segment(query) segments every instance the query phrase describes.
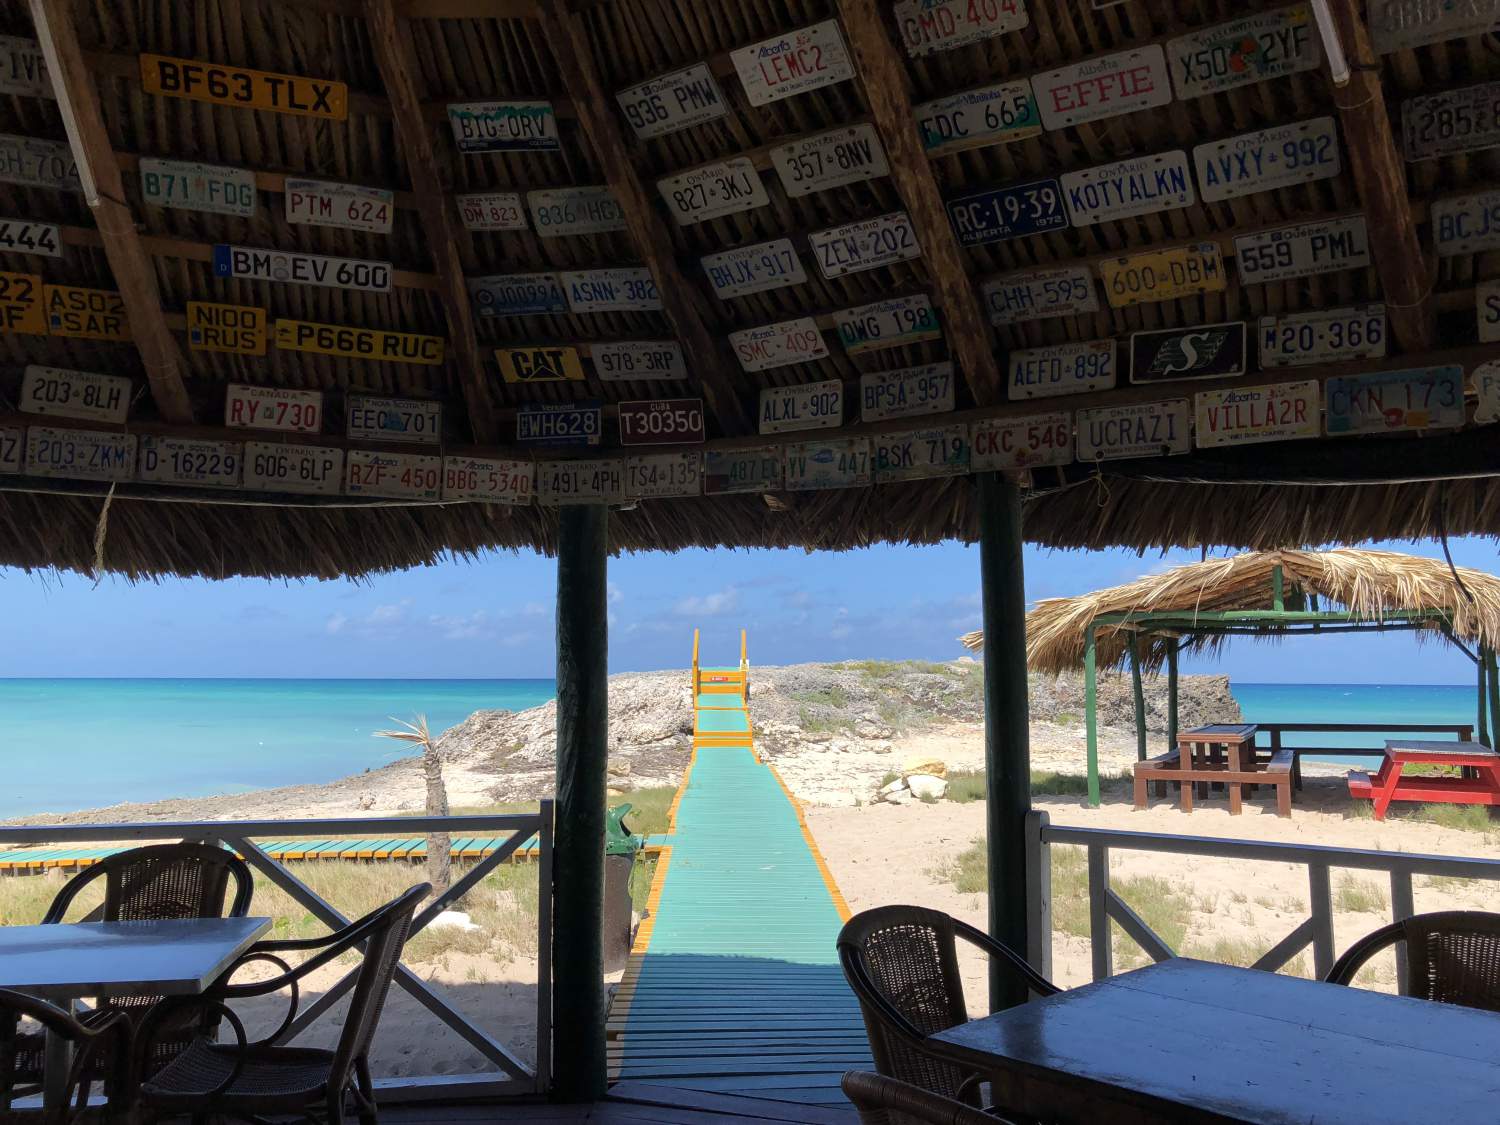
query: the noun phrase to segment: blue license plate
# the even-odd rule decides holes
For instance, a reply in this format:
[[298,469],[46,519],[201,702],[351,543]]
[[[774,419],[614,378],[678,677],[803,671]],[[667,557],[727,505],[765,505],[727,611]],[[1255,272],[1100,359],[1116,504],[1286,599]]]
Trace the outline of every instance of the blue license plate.
[[600,444],[602,433],[602,406],[595,404],[583,406],[541,405],[520,407],[516,414],[517,442],[523,444],[550,446],[594,446]]
[[1070,225],[1057,179],[1045,179],[971,195],[948,201],[947,207],[950,220],[961,245],[973,246],[1066,228]]

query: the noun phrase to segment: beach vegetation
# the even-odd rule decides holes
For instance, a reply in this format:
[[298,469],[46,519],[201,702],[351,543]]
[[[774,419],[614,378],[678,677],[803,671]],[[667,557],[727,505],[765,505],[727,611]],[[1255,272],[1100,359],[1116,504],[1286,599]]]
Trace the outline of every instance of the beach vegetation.
[[1334,894],[1334,909],[1339,912],[1369,913],[1385,911],[1389,906],[1388,896],[1379,884],[1341,872],[1336,882]]
[[1457,891],[1466,889],[1478,883],[1477,879],[1465,877],[1438,875],[1422,876],[1418,885],[1428,888],[1447,891]]
[[791,693],[790,697],[796,702],[829,706],[840,710],[849,704],[848,692],[839,684],[835,683],[816,689]]
[[986,800],[986,773],[982,770],[950,770],[946,774],[947,787],[944,794],[947,800],[962,804]]
[[[391,718],[401,728],[375,731],[375,736],[412,744],[420,748],[425,788],[425,815],[431,817],[446,817],[450,813],[448,796],[443,776],[442,760],[428,726],[426,716],[418,714],[412,722]],[[434,895],[440,895],[451,885],[451,838],[447,833],[437,832],[429,834],[427,842],[427,880],[432,886]]]
[[1479,805],[1463,805],[1443,803],[1421,804],[1408,814],[1411,819],[1446,828],[1464,831],[1487,833],[1495,829],[1488,806]]
[[[1125,901],[1154,933],[1173,950],[1182,952],[1191,918],[1202,905],[1186,885],[1158,876],[1116,876],[1111,879],[1111,887],[1120,898]],[[1119,969],[1133,968],[1149,963],[1152,958],[1114,922],[1114,960]]]

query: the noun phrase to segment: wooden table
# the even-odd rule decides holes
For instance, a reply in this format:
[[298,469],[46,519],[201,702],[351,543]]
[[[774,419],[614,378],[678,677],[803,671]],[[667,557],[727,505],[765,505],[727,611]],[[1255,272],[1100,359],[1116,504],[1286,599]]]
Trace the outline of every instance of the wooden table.
[[931,1037],[928,1042],[958,1063],[992,1076],[997,1106],[1061,1125],[1140,1125],[1147,1122],[1234,1122],[1274,1125],[1401,1125],[1492,1122],[1500,1118],[1500,1014],[1185,959],[1173,959],[961,1025]]
[[[206,919],[83,923],[0,927],[0,985],[67,1006],[76,999],[97,997],[168,996],[199,994],[271,927],[270,918],[216,918]],[[44,1102],[50,1108],[65,1099],[71,1045],[66,1039],[48,1034]]]
[[[1373,779],[1364,771],[1349,771],[1348,784],[1351,797],[1372,799],[1374,819],[1383,820],[1392,800],[1491,805],[1500,805],[1500,754],[1483,743],[1467,742],[1407,740],[1387,740],[1383,764]],[[1460,768],[1462,776],[1403,775],[1405,766],[1412,763],[1437,764]]]

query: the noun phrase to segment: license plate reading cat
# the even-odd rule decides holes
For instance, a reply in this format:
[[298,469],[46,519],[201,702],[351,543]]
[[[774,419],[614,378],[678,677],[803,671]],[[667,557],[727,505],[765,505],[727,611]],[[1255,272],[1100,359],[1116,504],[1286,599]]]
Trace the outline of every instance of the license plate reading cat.
[[392,267],[388,262],[266,250],[218,243],[213,248],[213,268],[216,277],[355,289],[377,292],[390,292]]
[[140,440],[138,475],[141,480],[154,483],[237,488],[241,483],[246,448],[243,443],[213,440],[155,436],[143,436]]
[[760,393],[759,410],[759,433],[764,434],[839,427],[843,420],[843,382],[837,378],[816,383],[764,388]]
[[1195,146],[1193,154],[1199,188],[1203,202],[1213,202],[1338,176],[1342,168],[1336,126],[1330,115]]
[[533,498],[535,469],[531,461],[448,456],[443,461],[443,499],[521,505],[529,504]]
[[338,495],[342,490],[344,471],[344,452],[341,448],[306,445],[286,445],[251,441],[246,443],[243,476],[244,487],[257,491]]
[[1151,457],[1189,452],[1191,445],[1191,410],[1186,398],[1164,401],[1080,411],[1077,416],[1077,458],[1085,462],[1113,459]]
[[1059,344],[1031,349],[1018,349],[1009,353],[1009,384],[1011,399],[1043,398],[1111,388],[1116,385],[1115,340],[1094,340]]
[[847,438],[799,443],[784,447],[785,485],[789,491],[806,491],[861,487],[872,483],[871,447],[869,438]]
[[549,505],[581,503],[619,503],[624,501],[624,461],[617,459],[575,461],[541,461],[536,465],[537,503]]
[[442,472],[442,458],[435,456],[350,449],[346,455],[346,473],[345,492],[351,495],[365,495],[396,499],[437,500],[441,494]]
[[566,313],[568,308],[559,276],[553,272],[498,275],[469,278],[466,282],[470,298],[481,316],[513,316]]
[[809,240],[821,273],[828,279],[875,268],[895,262],[920,257],[921,249],[909,216],[904,210],[866,220],[812,233]]
[[889,167],[880,138],[871,124],[860,124],[849,128],[839,129],[771,148],[769,156],[787,195],[794,198],[833,187],[879,178],[889,174]]
[[284,184],[285,218],[289,223],[361,230],[384,234],[391,233],[395,208],[394,192],[386,189],[306,179],[288,178]]
[[27,365],[24,370],[18,407],[21,412],[94,421],[124,423],[131,398],[131,380],[126,377],[38,365]]
[[784,238],[706,255],[700,261],[716,295],[720,300],[800,284],[808,280],[792,241]]
[[1320,59],[1319,40],[1308,5],[1304,3],[1221,23],[1168,41],[1166,49],[1177,99],[1184,100],[1316,68]]
[[1332,435],[1375,433],[1404,430],[1461,427],[1465,420],[1464,374],[1461,365],[1444,366],[1379,372],[1349,377],[1328,379],[1324,385],[1327,434]]
[[0,181],[30,186],[41,186],[73,191],[82,191],[77,165],[67,143],[26,136],[0,134]]
[[27,430],[27,473],[32,476],[122,482],[132,480],[136,467],[137,441],[136,435],[93,431],[31,426]]
[[1358,215],[1340,219],[1288,226],[1236,237],[1234,242],[1236,262],[1241,282],[1269,283],[1338,270],[1364,268],[1371,264],[1364,216]]
[[699,496],[702,491],[703,473],[701,452],[689,452],[640,455],[627,458],[625,464],[625,491],[628,499],[644,499]]
[[1500,146],[1500,82],[1491,82],[1453,90],[1410,98],[1403,103],[1401,112],[1405,155],[1409,162]]
[[927,293],[893,298],[835,312],[833,316],[840,340],[850,355],[942,337],[942,333],[935,310]]
[[1317,363],[1384,357],[1387,347],[1386,309],[1383,304],[1374,303],[1357,306],[1259,318],[1259,356],[1262,367],[1299,366]]
[[862,422],[867,422],[953,411],[956,404],[952,362],[937,362],[924,365],[863,374],[860,379],[860,417]]
[[429,400],[352,395],[348,398],[346,414],[346,437],[358,440],[431,444],[440,443],[442,436],[442,403]]
[[570,311],[576,313],[626,311],[659,311],[662,306],[656,283],[648,269],[643,266],[563,272],[559,275]]
[[457,195],[455,199],[461,220],[469,231],[512,231],[528,229],[523,207],[521,194],[516,192],[501,192],[497,193],[473,193]]
[[982,287],[982,293],[991,323],[998,326],[1030,320],[1098,311],[1097,293],[1092,275],[1086,266],[1068,266],[1049,270],[1008,274],[988,281]]
[[319,391],[234,384],[230,384],[226,390],[225,425],[230,427],[316,434],[321,430],[323,394]]
[[60,228],[53,224],[14,219],[0,219],[0,250],[56,257],[61,257],[61,239]]
[[1066,228],[1069,223],[1059,182],[1053,178],[974,194],[949,201],[946,205],[950,221],[962,245],[973,246]]
[[837,21],[831,19],[770,38],[731,52],[731,58],[750,105],[760,106],[803,92],[848,80],[855,76],[855,66],[850,58]]
[[1039,113],[1029,82],[1017,81],[983,87],[926,102],[913,108],[925,150],[930,157],[994,144],[1010,142],[1038,135],[1042,130]]
[[658,190],[675,222],[680,226],[689,226],[709,219],[767,206],[770,201],[759,173],[749,157],[739,157],[726,161],[702,166],[658,181]]
[[595,446],[601,444],[602,426],[602,408],[598,405],[541,404],[520,407],[516,415],[516,438],[519,443],[546,446]]
[[743,370],[753,372],[824,358],[829,352],[821,331],[811,316],[729,333],[728,337]]
[[724,116],[729,111],[722,92],[707,63],[698,63],[681,70],[657,77],[641,84],[618,91],[615,97],[638,138],[645,139],[659,136]]
[[0,94],[19,95],[55,99],[43,51],[36,39],[0,35]]
[[526,196],[536,233],[543,238],[613,232],[626,229],[623,211],[613,192],[607,185],[530,191]]
[[917,57],[974,43],[1028,26],[1029,20],[1025,0],[897,0],[893,7],[893,15],[910,57]]
[[143,157],[138,161],[143,202],[164,207],[243,217],[254,217],[257,205],[256,181],[253,172],[238,168],[194,162]]
[[681,345],[676,340],[636,341],[632,340],[596,343],[589,346],[596,376],[603,382],[647,381],[651,382],[687,379],[688,371]]
[[971,429],[971,469],[977,471],[1026,469],[1046,465],[1060,465],[1072,462],[1074,455],[1072,416],[1062,412],[1013,418],[995,419],[974,423]]
[[1223,291],[1226,287],[1225,273],[1218,243],[1207,242],[1161,251],[1154,251],[1122,258],[1104,260],[1099,263],[1100,275],[1111,307],[1127,307],[1138,303],[1162,301],[1200,293]]
[[958,475],[968,472],[970,464],[970,447],[967,425],[960,424],[938,429],[878,435],[873,440],[874,478],[877,484]]

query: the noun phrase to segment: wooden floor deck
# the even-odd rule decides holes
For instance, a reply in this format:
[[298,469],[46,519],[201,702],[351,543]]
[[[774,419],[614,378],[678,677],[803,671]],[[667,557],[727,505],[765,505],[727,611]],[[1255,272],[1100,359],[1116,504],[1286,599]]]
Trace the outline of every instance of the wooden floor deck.
[[399,1106],[381,1111],[382,1125],[505,1125],[524,1122],[539,1122],[551,1125],[761,1125],[858,1125],[858,1116],[851,1108],[820,1107],[702,1092],[641,1083],[623,1083],[616,1086],[607,1100],[587,1105],[559,1105],[519,1102],[422,1106]]

